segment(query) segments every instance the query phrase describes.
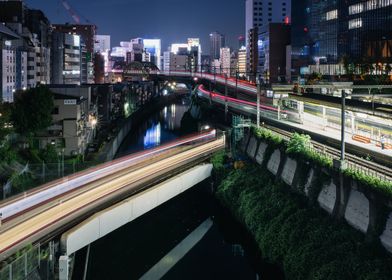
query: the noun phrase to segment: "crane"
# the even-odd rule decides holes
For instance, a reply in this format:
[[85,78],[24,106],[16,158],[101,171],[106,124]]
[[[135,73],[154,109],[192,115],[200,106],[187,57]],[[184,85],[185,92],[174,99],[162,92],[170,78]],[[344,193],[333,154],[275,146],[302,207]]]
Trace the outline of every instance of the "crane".
[[67,11],[71,16],[75,22],[76,24],[80,24],[80,18],[68,3],[66,0],[61,0],[62,4]]

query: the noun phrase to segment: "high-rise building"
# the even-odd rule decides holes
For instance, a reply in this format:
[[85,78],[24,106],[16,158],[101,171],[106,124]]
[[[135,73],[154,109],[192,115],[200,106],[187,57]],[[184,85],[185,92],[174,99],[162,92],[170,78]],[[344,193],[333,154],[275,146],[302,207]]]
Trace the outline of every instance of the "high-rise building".
[[[245,25],[246,27],[245,34],[249,34],[249,30],[255,27],[261,27],[269,23],[289,23],[291,15],[291,0],[246,0],[246,21]],[[246,45],[248,48],[249,41],[246,37]]]
[[261,27],[258,38],[258,68],[259,78],[266,83],[274,83],[286,81],[286,48],[290,43],[290,26],[282,23],[271,23]]
[[230,48],[226,47],[220,49],[220,57],[219,62],[220,60],[221,73],[226,74],[229,76],[230,76],[231,68],[231,53]]
[[211,61],[215,59],[219,59],[220,57],[220,49],[225,46],[225,39],[224,35],[223,35],[218,32],[214,32],[210,34],[210,51]]
[[[323,1],[309,0],[306,7],[299,5],[298,8],[306,8],[305,12],[294,12],[295,18],[303,17],[304,32],[292,35],[299,38],[294,38],[293,49],[293,57],[302,51],[308,58],[294,65],[295,60],[293,58],[293,70],[299,72],[303,69],[302,73],[316,72],[326,75],[338,75],[345,74],[347,64],[356,64],[358,69],[362,68],[361,65],[373,65],[373,67],[380,67],[379,71],[385,71],[386,65],[392,64],[392,34],[391,30],[392,24],[392,0],[346,1],[337,1],[329,0]],[[295,31],[300,29],[302,26],[293,21]],[[310,67],[306,67],[306,63],[310,63]]]
[[246,58],[247,56],[246,47],[244,46],[239,50],[238,55],[238,74],[241,78],[242,77],[246,76]]
[[244,46],[246,46],[246,37],[242,35],[241,34],[238,38],[238,48],[240,49]]
[[[20,39],[19,35],[14,32],[2,24],[0,24],[0,85],[1,101],[8,102],[14,102],[14,93],[17,88],[17,68],[16,64],[17,58],[17,43]],[[21,74],[20,70],[18,74]],[[25,76],[23,77],[27,80]]]
[[200,39],[198,38],[188,38],[188,42],[189,60],[189,64],[192,70],[196,72],[200,72],[201,71],[202,63],[202,58],[201,60],[202,52],[201,48]]
[[74,35],[79,35],[81,40],[80,42],[82,47],[81,52],[81,58],[82,64],[81,75],[82,83],[87,83],[91,84],[94,83],[94,53],[95,41],[97,26],[90,24],[70,24],[54,24],[53,29],[58,32],[63,33]]
[[[42,11],[38,10],[30,9],[25,5],[23,1],[0,1],[0,21],[20,36],[20,41],[18,42],[17,55],[17,71],[25,71],[22,73],[18,73],[16,86],[19,89],[34,87],[39,83],[44,84],[48,84],[50,81],[50,51],[49,40],[51,27],[49,21]],[[23,70],[23,63],[25,53],[27,54],[28,66],[28,70]],[[23,86],[21,85],[26,81],[22,80],[26,74],[27,76],[26,80],[27,84]]]
[[[258,57],[257,48],[257,42],[251,40],[255,38],[259,36],[253,32],[257,29],[260,30],[261,27],[270,23],[282,23],[289,24],[291,20],[291,0],[273,0],[275,1],[267,0],[246,0],[245,7],[245,25],[246,31],[247,63],[248,64],[247,69],[249,73],[255,73],[258,63],[256,57]],[[251,74],[251,79],[255,81],[255,74]]]
[[301,73],[304,74],[307,72],[308,66],[312,62],[311,56],[313,52],[313,47],[314,43],[312,40],[310,33],[312,23],[311,20],[312,4],[312,0],[305,0],[301,1],[297,1],[295,6],[292,10],[291,38],[291,66],[289,70],[291,75],[293,79],[297,79],[297,78]]
[[255,28],[250,29],[248,33],[248,42],[249,42],[247,50],[247,71],[246,75],[251,81],[256,82],[256,79],[258,75],[258,56],[259,58],[258,49],[258,36],[259,28],[257,27],[253,27]]
[[82,71],[81,48],[81,39],[79,35],[74,35],[66,33],[58,32],[53,32],[52,37],[52,64],[51,79],[53,84],[81,84],[82,82],[81,69]]

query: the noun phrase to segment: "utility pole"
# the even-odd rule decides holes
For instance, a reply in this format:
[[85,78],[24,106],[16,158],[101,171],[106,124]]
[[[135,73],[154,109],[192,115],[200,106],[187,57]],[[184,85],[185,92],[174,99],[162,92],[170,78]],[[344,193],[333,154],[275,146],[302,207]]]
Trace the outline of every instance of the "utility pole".
[[260,127],[260,98],[261,90],[260,79],[257,79],[257,127]]
[[346,91],[344,90],[342,91],[341,106],[341,169],[344,165],[345,157],[345,105]]
[[235,96],[237,99],[238,95],[238,68],[236,71],[236,87]]
[[228,77],[226,72],[225,75],[225,121],[227,121],[228,109],[228,99],[227,101],[228,93]]

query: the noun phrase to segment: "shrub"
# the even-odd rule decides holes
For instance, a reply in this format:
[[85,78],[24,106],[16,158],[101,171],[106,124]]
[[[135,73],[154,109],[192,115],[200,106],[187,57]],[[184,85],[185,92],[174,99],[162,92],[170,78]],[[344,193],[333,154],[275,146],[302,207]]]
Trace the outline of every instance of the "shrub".
[[223,180],[216,193],[218,198],[248,230],[254,237],[263,255],[268,261],[281,264],[288,279],[387,279],[392,272],[390,265],[392,258],[385,253],[378,244],[366,244],[363,235],[346,224],[334,221],[317,207],[311,207],[306,204],[303,197],[289,191],[287,187],[280,183],[276,183],[268,172],[259,167],[249,166],[246,169],[233,171]]

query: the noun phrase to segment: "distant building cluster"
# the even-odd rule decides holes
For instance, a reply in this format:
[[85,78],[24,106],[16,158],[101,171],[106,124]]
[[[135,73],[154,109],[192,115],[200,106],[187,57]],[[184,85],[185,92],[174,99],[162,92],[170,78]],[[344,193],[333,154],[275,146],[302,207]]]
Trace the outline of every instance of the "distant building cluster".
[[94,46],[95,42],[96,26],[91,24],[51,24],[42,11],[28,8],[23,1],[0,1],[0,86],[3,102],[14,102],[14,92],[34,87],[39,84],[83,84],[94,83],[96,79],[94,68],[96,59]]
[[376,0],[360,1],[306,0],[293,2],[289,0],[246,0],[246,77],[251,80],[269,83],[300,81],[301,77],[314,73],[332,77],[348,74],[348,64],[352,68],[351,72],[355,74],[377,74],[390,72],[392,60],[392,0]]

